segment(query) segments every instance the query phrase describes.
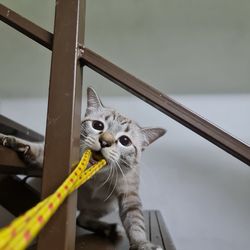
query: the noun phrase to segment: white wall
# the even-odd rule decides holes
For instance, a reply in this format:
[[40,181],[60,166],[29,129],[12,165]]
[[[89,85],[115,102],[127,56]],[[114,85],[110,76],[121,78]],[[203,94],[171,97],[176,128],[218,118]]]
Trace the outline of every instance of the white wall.
[[[250,76],[249,66],[250,48],[250,20],[249,15],[250,1],[246,0],[150,0],[115,0],[95,1],[87,0],[86,27],[86,46],[128,71],[166,93],[184,94],[205,93],[241,93],[250,92],[249,80]],[[0,22],[1,41],[0,46],[0,64],[1,80],[0,97],[45,97],[47,94],[50,64],[50,52]],[[1,0],[0,2],[48,30],[52,32],[53,28],[55,0]],[[88,81],[96,83],[101,87],[105,95],[120,95],[125,94],[115,88],[106,88],[103,84],[103,80],[90,72],[88,76]]]
[[[168,129],[167,135],[149,148],[144,154],[142,162],[142,176],[141,191],[144,207],[158,209],[162,212],[172,236],[178,250],[246,250],[250,249],[250,201],[249,197],[250,183],[250,169],[245,165],[177,123],[139,100],[132,98],[104,98],[104,104],[115,107],[123,113],[137,120],[141,125],[150,126],[161,126]],[[250,106],[250,95],[216,95],[214,96],[174,96],[179,101],[248,143],[250,143],[250,118],[249,114]],[[0,112],[5,115],[42,133],[45,129],[46,99],[26,99],[6,100],[2,99],[0,103]]]

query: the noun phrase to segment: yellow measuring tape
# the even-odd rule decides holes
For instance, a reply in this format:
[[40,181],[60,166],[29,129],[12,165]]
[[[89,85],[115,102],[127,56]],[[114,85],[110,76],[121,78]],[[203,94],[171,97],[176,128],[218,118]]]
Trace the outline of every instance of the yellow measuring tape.
[[63,202],[68,195],[78,188],[84,183],[88,180],[99,170],[106,165],[106,160],[101,160],[86,170],[88,164],[91,156],[91,150],[86,150],[83,155],[81,160],[75,169],[70,175],[56,191],[45,199],[29,210],[24,214],[17,218],[8,226],[0,230],[0,250],[21,250],[26,248],[37,235],[56,211]]

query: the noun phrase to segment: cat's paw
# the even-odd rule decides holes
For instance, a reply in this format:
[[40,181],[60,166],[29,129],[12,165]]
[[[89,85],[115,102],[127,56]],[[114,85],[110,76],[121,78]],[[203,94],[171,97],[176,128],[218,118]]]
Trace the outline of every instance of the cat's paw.
[[124,232],[125,231],[121,229],[123,228],[118,224],[115,223],[109,224],[106,229],[105,228],[103,232],[105,236],[113,240],[114,240],[122,236]]
[[0,133],[0,145],[13,149],[15,151],[23,154],[26,155],[30,149],[30,147],[29,145],[18,142],[18,140],[13,136],[5,135]]
[[163,250],[162,247],[158,246],[155,245],[150,242],[144,242],[134,245],[130,246],[130,250]]
[[5,146],[6,146],[7,148],[8,144],[9,139],[7,139],[12,137],[1,133],[0,134],[0,145]]
[[30,146],[26,144],[19,142],[17,138],[13,136],[7,135],[0,133],[0,145],[10,148],[18,153],[19,153],[19,155],[27,156],[30,150]]

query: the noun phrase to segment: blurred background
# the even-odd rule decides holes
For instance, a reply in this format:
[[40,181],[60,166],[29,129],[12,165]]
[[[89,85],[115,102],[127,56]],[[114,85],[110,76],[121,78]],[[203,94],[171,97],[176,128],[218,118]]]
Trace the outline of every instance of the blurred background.
[[[227,131],[250,145],[250,17],[250,1],[244,0],[233,1],[229,0],[129,0],[125,1],[119,0],[93,1],[87,0],[86,26],[85,35],[86,46],[158,89]],[[168,134],[145,151],[142,161],[142,180],[141,191],[144,207],[158,209],[162,212],[174,241],[178,250],[246,250],[250,249],[250,169],[245,165],[143,102],[90,70],[85,68],[83,90],[85,96],[86,86],[91,85],[96,89],[106,105],[114,107],[122,113],[137,120],[142,126],[160,126],[168,129]],[[51,52],[4,24],[0,22],[0,113],[41,133],[45,133],[47,102]],[[53,33],[54,11],[55,1],[47,0],[0,0],[0,2],[44,28]],[[1,219],[9,217],[5,211],[0,211]],[[86,104],[84,96],[83,109]]]

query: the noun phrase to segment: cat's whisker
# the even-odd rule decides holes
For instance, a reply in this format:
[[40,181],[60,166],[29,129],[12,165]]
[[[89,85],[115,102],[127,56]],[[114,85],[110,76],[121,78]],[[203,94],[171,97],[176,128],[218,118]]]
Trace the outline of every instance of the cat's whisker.
[[123,178],[125,182],[126,190],[124,199],[125,198],[126,199],[127,198],[128,188],[128,183],[127,178],[122,169],[119,163],[118,162],[117,160],[116,163],[120,171],[123,176]]
[[119,158],[118,153],[115,152],[115,150],[111,151],[110,150],[109,154],[112,161],[116,162],[116,158],[117,160]]
[[106,184],[109,180],[111,176],[112,171],[112,167],[111,166],[108,177],[107,178],[101,185],[96,188],[98,190]]
[[[145,229],[145,224],[141,215],[142,215],[140,196],[138,190],[140,182],[139,176],[140,170],[138,164],[140,161],[142,147],[149,145],[165,133],[165,129],[155,128],[142,128],[135,122],[125,117],[113,109],[104,107],[101,101],[93,89],[89,88],[87,94],[87,107],[86,114],[80,125],[80,151],[82,155],[85,150],[89,149],[93,151],[93,156],[88,166],[104,157],[107,162],[107,168],[95,175],[91,181],[87,183],[85,187],[80,188],[78,195],[78,208],[80,213],[77,219],[80,226],[94,232],[112,233],[113,226],[104,224],[99,218],[111,212],[118,206],[120,214],[120,218],[129,238],[129,243],[136,249],[159,249],[147,240]],[[0,144],[10,147],[20,155],[26,164],[34,166],[42,167],[43,161],[44,146],[40,143],[31,143],[25,140],[10,136],[5,135],[0,133]],[[150,166],[146,166],[144,171],[152,172],[153,168]],[[145,181],[145,178],[141,178],[141,182]]]
[[132,170],[132,166],[131,166],[125,161],[121,158],[119,160],[126,166],[124,167],[131,168]]
[[126,178],[124,172],[123,172],[121,167],[119,163],[117,162],[119,161],[115,161],[115,162],[119,169],[123,177]]
[[114,167],[111,163],[110,165],[111,169],[111,175],[109,185],[107,191],[108,194],[110,189],[111,188],[113,176],[114,174]]
[[85,144],[89,147],[94,144],[94,140],[91,138],[87,138],[84,143]]
[[116,175],[115,184],[111,192],[108,196],[107,199],[106,197],[104,201],[106,201],[110,198],[114,191],[116,187],[117,183],[118,175],[117,168],[115,168]]
[[[80,132],[80,135],[84,135],[83,136],[87,137],[88,134],[83,130]],[[82,129],[84,129],[83,126]]]
[[94,139],[91,137],[87,137],[86,141],[90,142],[91,143],[95,143],[95,139]]

